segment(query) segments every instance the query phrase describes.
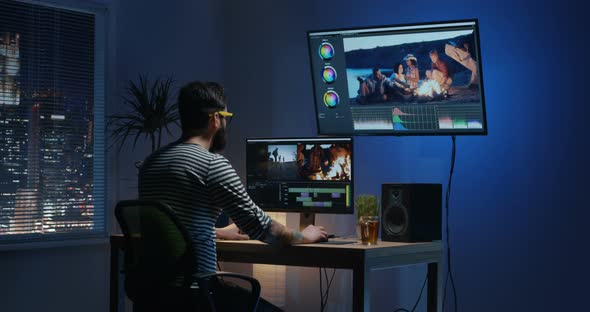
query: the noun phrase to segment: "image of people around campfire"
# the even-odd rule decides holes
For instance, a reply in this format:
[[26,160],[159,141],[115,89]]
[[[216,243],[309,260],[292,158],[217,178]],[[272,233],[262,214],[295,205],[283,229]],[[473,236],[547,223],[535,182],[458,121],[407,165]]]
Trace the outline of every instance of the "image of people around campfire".
[[407,101],[411,97],[412,93],[411,85],[406,78],[405,69],[402,63],[396,63],[393,67],[393,72],[390,77],[387,85],[390,91],[393,95],[393,98],[401,98]]
[[386,88],[390,81],[386,76],[382,74],[380,69],[376,67],[372,69],[372,75],[364,79],[357,77],[360,84],[358,94],[359,92],[359,101],[363,101],[363,104],[367,102],[383,102],[387,100]]
[[248,159],[249,172],[249,178],[277,181],[351,181],[351,157],[350,144],[343,143],[341,144],[296,144],[257,146],[249,147],[257,150],[250,155],[255,155],[252,159]]
[[356,37],[344,39],[345,58],[347,70],[349,97],[352,105],[362,105],[396,103],[424,103],[428,102],[445,103],[463,103],[480,101],[477,58],[473,55],[472,47],[475,46],[473,30],[454,30],[452,31],[386,35],[377,37]]
[[350,144],[297,144],[297,174],[301,180],[307,180],[316,181],[320,180],[335,181],[351,181],[351,157]]

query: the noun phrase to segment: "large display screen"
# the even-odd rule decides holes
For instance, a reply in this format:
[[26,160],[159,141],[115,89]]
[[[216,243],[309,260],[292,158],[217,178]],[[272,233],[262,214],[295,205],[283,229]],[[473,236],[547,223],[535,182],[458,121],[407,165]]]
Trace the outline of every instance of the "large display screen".
[[247,139],[247,191],[254,202],[265,211],[332,213],[353,213],[352,196],[353,196],[352,143],[352,138],[291,138],[287,139]]
[[309,51],[319,134],[330,135],[436,135],[487,134],[484,96],[477,20],[436,23],[308,32]]

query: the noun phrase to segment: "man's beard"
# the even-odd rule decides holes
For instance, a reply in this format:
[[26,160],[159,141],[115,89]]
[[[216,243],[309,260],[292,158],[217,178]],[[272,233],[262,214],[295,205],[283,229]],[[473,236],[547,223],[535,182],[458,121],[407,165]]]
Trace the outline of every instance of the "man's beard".
[[221,151],[225,148],[227,141],[226,135],[226,131],[225,127],[223,127],[218,130],[215,134],[212,140],[209,150],[212,153],[216,153]]

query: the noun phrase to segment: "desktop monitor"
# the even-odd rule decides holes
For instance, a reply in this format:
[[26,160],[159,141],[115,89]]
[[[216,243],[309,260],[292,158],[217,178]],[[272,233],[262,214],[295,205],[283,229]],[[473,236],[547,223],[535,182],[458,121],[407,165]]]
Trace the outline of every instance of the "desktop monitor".
[[353,147],[351,138],[333,138],[247,139],[247,191],[254,202],[265,211],[283,212],[353,214],[352,198],[353,194]]
[[466,20],[420,24],[318,31],[307,32],[318,129],[319,134],[330,135],[486,135],[487,131],[478,26],[477,20]]

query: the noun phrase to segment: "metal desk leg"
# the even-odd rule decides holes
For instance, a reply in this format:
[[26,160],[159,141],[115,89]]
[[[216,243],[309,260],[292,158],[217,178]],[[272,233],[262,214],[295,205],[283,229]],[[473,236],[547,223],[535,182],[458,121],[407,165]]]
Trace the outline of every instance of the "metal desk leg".
[[370,311],[370,293],[369,276],[370,270],[366,267],[366,263],[362,259],[353,269],[353,312],[363,312]]
[[439,261],[432,263],[428,263],[428,276],[427,299],[427,312],[433,312],[442,311],[442,288],[443,280],[442,259],[439,259]]

